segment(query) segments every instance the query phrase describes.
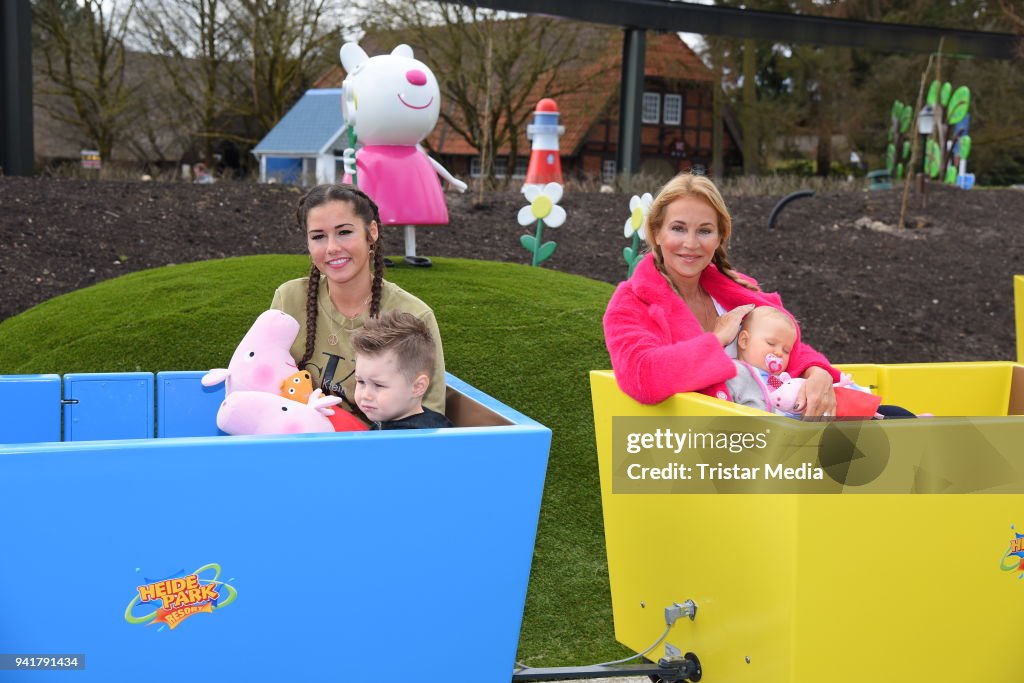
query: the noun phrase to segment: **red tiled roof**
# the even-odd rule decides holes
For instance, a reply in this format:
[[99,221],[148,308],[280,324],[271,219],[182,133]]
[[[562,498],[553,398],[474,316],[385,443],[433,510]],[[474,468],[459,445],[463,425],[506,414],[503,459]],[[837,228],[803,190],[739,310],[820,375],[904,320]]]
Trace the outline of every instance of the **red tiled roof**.
[[[698,56],[678,35],[673,33],[651,36],[648,42],[645,60],[645,76],[691,81],[710,82],[714,80],[713,72],[704,64]],[[615,63],[621,65],[621,57]]]
[[[607,115],[608,108],[616,106],[621,72],[621,32],[613,28],[594,31],[595,39],[604,41],[607,45],[601,52],[604,56],[577,69],[564,66],[560,80],[586,84],[574,92],[559,95],[556,99],[561,115],[560,123],[566,128],[560,140],[560,148],[563,155],[574,155],[592,127]],[[673,33],[648,36],[645,64],[645,77],[694,82],[711,82],[715,77],[688,45]],[[425,142],[433,152],[443,155],[478,155],[478,150],[472,146],[441,117],[438,124]],[[341,86],[345,73],[341,65],[334,65],[313,84],[317,88],[336,88]],[[539,85],[526,100],[531,111],[541,99],[547,96]],[[520,155],[527,155],[530,148],[524,125],[518,147]],[[442,110],[460,122],[462,113],[442,103]],[[509,154],[510,146],[507,142],[497,152],[502,155]]]
[[344,68],[339,64],[332,66],[313,83],[313,89],[321,89],[340,88],[345,76]]

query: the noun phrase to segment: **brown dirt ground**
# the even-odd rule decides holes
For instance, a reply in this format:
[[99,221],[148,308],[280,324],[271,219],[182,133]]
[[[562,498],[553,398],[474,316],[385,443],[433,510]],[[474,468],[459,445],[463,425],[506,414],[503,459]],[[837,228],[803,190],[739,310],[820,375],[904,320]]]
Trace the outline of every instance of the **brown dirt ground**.
[[[920,196],[911,193],[907,230],[895,231],[900,197],[898,190],[823,194],[790,203],[771,232],[765,223],[778,198],[727,198],[736,225],[730,253],[734,266],[758,279],[766,290],[779,290],[787,306],[802,322],[805,338],[836,362],[899,362],[1005,360],[1015,357],[1012,275],[1024,272],[1024,192],[1013,190],[972,190],[932,187],[922,208]],[[293,223],[297,188],[224,182],[207,187],[178,183],[137,183],[42,179],[0,178],[0,321],[52,297],[129,272],[168,264],[250,254],[304,252],[304,239]],[[560,245],[545,267],[614,283],[625,277],[623,224],[628,215],[628,196],[569,192],[562,202],[570,217],[562,228],[544,233]],[[488,195],[484,206],[476,206],[472,196],[449,195],[451,226],[418,229],[418,254],[527,263],[527,252],[519,246],[516,213],[525,203],[521,195],[510,192]],[[402,252],[401,231],[385,230],[389,254]]]

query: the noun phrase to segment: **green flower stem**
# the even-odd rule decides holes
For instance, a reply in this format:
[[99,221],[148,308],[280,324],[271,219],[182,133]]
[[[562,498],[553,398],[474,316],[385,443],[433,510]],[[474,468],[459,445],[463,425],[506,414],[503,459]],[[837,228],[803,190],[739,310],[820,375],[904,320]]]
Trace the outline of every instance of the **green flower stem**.
[[533,251],[532,266],[538,266],[538,256],[539,248],[541,244],[543,228],[543,223],[542,219],[538,219],[537,224],[537,228],[535,236],[536,241],[535,242]]
[[639,260],[637,257],[639,252],[640,240],[638,233],[634,231],[632,238],[633,259],[628,265],[628,269],[627,278],[631,277],[635,268],[635,267]]

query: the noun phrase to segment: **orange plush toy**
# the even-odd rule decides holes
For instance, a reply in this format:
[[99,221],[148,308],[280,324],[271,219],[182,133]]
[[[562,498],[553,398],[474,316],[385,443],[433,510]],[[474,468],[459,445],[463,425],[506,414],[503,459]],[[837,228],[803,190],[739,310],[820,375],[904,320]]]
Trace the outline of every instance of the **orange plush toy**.
[[[305,404],[308,400],[313,391],[312,379],[309,371],[298,371],[284,380],[281,385],[280,396]],[[332,415],[327,417],[334,427],[335,431],[367,431],[368,427],[352,414],[339,408],[334,410]]]

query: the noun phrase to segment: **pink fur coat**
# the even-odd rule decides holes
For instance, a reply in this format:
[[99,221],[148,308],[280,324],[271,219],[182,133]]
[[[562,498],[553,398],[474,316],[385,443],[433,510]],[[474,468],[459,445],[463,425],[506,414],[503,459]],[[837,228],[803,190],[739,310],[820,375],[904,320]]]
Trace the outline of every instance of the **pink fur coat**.
[[[661,402],[675,393],[696,391],[726,400],[731,398],[724,382],[736,374],[735,365],[714,334],[704,331],[685,303],[655,266],[652,254],[647,254],[637,267],[631,279],[619,284],[609,303],[603,321],[606,343],[618,384],[623,391],[641,403],[650,404]],[[747,290],[720,272],[712,263],[701,273],[700,284],[726,311],[745,304],[768,305],[784,311],[779,294]],[[826,370],[838,381],[841,373],[830,365],[825,357],[801,341],[798,326],[797,339],[790,357],[788,372],[799,377],[808,367],[819,366]]]

